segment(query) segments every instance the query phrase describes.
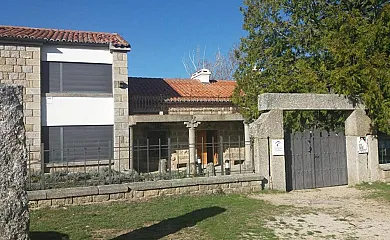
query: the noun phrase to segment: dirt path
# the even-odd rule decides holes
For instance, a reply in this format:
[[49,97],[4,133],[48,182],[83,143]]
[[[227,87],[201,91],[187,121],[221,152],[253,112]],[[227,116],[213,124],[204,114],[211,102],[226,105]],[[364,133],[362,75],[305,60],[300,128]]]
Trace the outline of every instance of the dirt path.
[[278,237],[282,239],[386,239],[390,239],[390,204],[385,202],[363,198],[367,192],[344,186],[311,190],[303,190],[280,194],[266,194],[252,195],[251,197],[264,200],[276,205],[292,205],[300,209],[268,220],[267,226],[275,231]]

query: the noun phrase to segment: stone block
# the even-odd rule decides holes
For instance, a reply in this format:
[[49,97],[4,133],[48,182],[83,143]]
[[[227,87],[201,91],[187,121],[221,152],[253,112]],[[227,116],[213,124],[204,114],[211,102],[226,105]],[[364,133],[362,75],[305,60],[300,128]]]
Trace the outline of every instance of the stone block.
[[3,48],[6,50],[17,50],[17,47],[13,45],[7,45]]
[[26,59],[20,58],[18,58],[17,61],[17,65],[23,66],[26,65]]
[[127,185],[123,184],[113,184],[111,185],[105,185],[97,186],[99,194],[108,194],[121,193],[125,193],[129,191],[129,187]]
[[0,65],[0,71],[5,72],[13,72],[13,66],[11,65]]
[[[26,80],[26,74],[24,73],[19,73],[19,77],[17,77],[21,80]],[[25,86],[25,84],[22,85]]]
[[93,202],[105,202],[109,200],[110,199],[110,195],[106,194],[102,195],[94,195],[93,198]]
[[40,74],[32,73],[26,73],[26,79],[29,80],[40,80]]
[[19,51],[15,50],[11,51],[10,52],[10,57],[15,58],[19,58],[20,56],[20,55]]
[[41,91],[41,89],[39,88],[26,88],[26,93],[29,94],[36,94],[40,95]]
[[73,204],[80,204],[89,203],[93,201],[93,200],[92,196],[85,196],[81,197],[73,197]]
[[53,189],[47,190],[47,198],[51,199],[53,198],[57,198],[76,197],[87,196],[98,195],[98,188],[93,186],[89,187],[83,187],[71,188]]
[[132,191],[128,191],[130,192],[126,192],[125,195],[125,199],[133,199],[134,195],[134,192]]
[[0,65],[5,65],[6,61],[6,58],[4,57],[0,57]]
[[109,199],[111,200],[115,200],[124,199],[125,197],[125,193],[116,193],[112,194],[109,194]]
[[25,51],[26,49],[26,47],[24,46],[17,46],[16,50],[17,49],[19,51]]
[[19,75],[17,74],[19,73],[10,72],[12,73],[9,73],[8,77],[9,75],[9,80],[17,80]]
[[144,196],[144,191],[134,191],[134,195],[133,193],[134,198],[143,198]]
[[26,65],[33,66],[40,66],[40,59],[26,59]]
[[33,66],[33,73],[40,74],[41,73],[40,68],[40,66]]
[[32,52],[22,51],[20,53],[20,57],[26,59],[31,59],[33,56]]
[[6,58],[6,64],[9,65],[16,65],[17,61],[16,62],[16,58]]
[[51,199],[47,199],[49,200],[39,200],[38,203],[38,207],[40,208],[51,207]]
[[22,72],[25,73],[32,73],[33,71],[33,66],[22,66]]
[[0,57],[2,57],[9,58],[10,56],[10,51],[8,50],[0,50]]
[[38,101],[38,103],[34,102],[29,102],[25,104],[27,110],[28,109],[41,109],[41,105]]
[[52,206],[64,206],[66,201],[65,199],[52,199]]
[[21,73],[22,71],[22,70],[21,66],[14,66],[14,72],[17,73]]
[[37,200],[45,200],[47,198],[46,191],[47,190],[38,190],[34,191],[31,191],[27,192],[28,197],[29,201],[35,200],[39,201]]
[[39,52],[40,51],[40,47],[30,46],[26,46],[25,50],[28,51],[34,52],[35,50],[35,52],[38,51]]
[[144,192],[144,197],[147,198],[155,197],[159,195],[159,190],[147,190],[145,191]]
[[241,186],[241,182],[236,182],[238,183],[231,183],[229,184],[229,188],[241,188],[242,184]]

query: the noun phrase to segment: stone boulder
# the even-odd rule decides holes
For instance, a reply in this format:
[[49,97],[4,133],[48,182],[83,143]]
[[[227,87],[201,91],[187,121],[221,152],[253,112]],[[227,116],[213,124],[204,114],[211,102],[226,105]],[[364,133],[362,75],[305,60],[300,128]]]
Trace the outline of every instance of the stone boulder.
[[28,199],[26,190],[27,170],[27,154],[25,134],[23,119],[23,109],[22,98],[23,90],[21,87],[0,85],[0,240],[23,240],[29,238],[29,222]]

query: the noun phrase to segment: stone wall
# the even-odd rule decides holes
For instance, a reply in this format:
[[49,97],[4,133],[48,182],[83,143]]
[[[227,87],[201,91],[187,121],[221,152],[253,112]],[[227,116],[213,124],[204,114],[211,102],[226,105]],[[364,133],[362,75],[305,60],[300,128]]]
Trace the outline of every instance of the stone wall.
[[17,45],[0,43],[0,83],[23,86],[23,100],[24,120],[26,132],[27,145],[30,151],[30,158],[32,162],[40,163],[41,125],[41,107],[40,70],[40,63],[41,55],[40,46],[19,44]]
[[23,121],[23,108],[22,101],[23,87],[7,86],[0,83],[0,175],[0,239],[20,240],[28,239],[29,217],[27,193],[26,192],[27,168],[27,154],[25,132]]
[[[129,159],[129,119],[128,90],[126,85],[121,87],[121,83],[122,84],[128,85],[128,76],[127,55],[127,51],[114,50],[112,53],[113,57],[113,66],[114,98],[114,159]],[[121,169],[129,169],[129,161],[121,161]],[[117,167],[120,164],[116,164]]]
[[262,190],[262,176],[255,174],[247,174],[245,175],[239,175],[229,176],[194,178],[170,180],[166,180],[154,182],[145,182],[124,184],[74,188],[41,190],[28,192],[29,204],[31,208],[51,207],[69,205],[76,205],[90,203],[96,203],[121,200],[134,201],[140,201],[147,200],[152,198],[188,194],[207,194],[230,193],[248,193]]

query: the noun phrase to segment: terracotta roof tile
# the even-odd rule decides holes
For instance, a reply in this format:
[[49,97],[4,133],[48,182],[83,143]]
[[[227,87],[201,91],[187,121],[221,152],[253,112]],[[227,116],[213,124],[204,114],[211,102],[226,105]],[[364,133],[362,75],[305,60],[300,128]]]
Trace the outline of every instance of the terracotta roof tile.
[[208,85],[197,80],[191,79],[174,79],[152,78],[145,78],[129,77],[129,95],[146,96],[158,96],[162,95],[167,100],[172,102],[183,101],[230,101],[230,99],[236,86],[236,81],[220,80],[211,81]]
[[112,44],[116,47],[130,47],[130,44],[118,34],[116,33],[91,32],[87,31],[69,30],[52,29],[38,28],[22,27],[12,26],[4,26],[0,25],[0,40],[3,39],[7,40],[22,39],[33,41],[52,41],[61,42],[80,43],[103,44]]

